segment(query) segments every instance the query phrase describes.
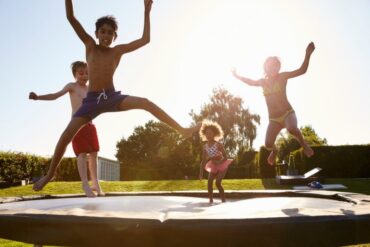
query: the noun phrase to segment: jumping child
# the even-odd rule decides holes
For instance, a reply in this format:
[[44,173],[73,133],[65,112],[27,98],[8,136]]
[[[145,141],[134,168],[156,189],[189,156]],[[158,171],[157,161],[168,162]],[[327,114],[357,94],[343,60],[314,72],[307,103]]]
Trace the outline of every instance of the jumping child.
[[[77,164],[79,173],[82,183],[82,188],[87,197],[95,197],[93,190],[100,196],[104,195],[97,178],[97,153],[99,150],[99,142],[95,126],[91,121],[81,128],[72,140],[73,150],[77,157]],[[72,117],[82,104],[83,97],[86,97],[87,91],[88,71],[86,62],[77,61],[72,63],[71,67],[73,75],[76,81],[69,83],[61,90],[55,93],[43,95],[38,95],[32,91],[29,95],[29,99],[38,100],[55,100],[69,92],[72,111]],[[87,175],[87,161],[88,161],[90,173],[92,180],[92,187],[89,186]]]
[[122,44],[111,47],[110,46],[117,36],[117,24],[115,18],[111,16],[106,16],[98,19],[96,23],[95,35],[98,40],[98,45],[95,41],[84,29],[75,17],[73,11],[72,0],[65,0],[67,18],[76,33],[85,46],[86,54],[86,59],[89,70],[89,84],[87,96],[83,101],[82,105],[73,116],[70,122],[62,134],[55,148],[54,154],[48,171],[46,175],[34,184],[33,189],[37,191],[41,190],[54,176],[61,159],[63,157],[66,147],[81,127],[99,115],[106,112],[125,111],[135,109],[141,109],[149,112],[158,119],[172,127],[181,133],[185,138],[190,136],[195,132],[199,130],[199,125],[191,128],[184,128],[181,126],[159,107],[147,99],[133,96],[123,95],[120,91],[116,91],[114,87],[113,80],[114,73],[120,62],[122,55],[137,50],[150,42],[150,13],[152,4],[152,0],[144,0],[145,11],[144,14],[144,27],[143,34],[141,38],[127,44]]
[[238,79],[251,86],[257,86],[262,87],[268,109],[269,117],[269,123],[266,134],[265,143],[266,148],[271,152],[268,158],[268,162],[270,165],[274,165],[277,153],[275,142],[277,136],[282,129],[285,128],[295,137],[303,148],[304,152],[307,157],[311,157],[314,153],[310,146],[305,141],[297,125],[297,118],[295,113],[287,98],[286,89],[288,79],[289,79],[305,74],[308,68],[310,58],[315,48],[314,43],[312,42],[306,47],[306,54],[303,63],[299,69],[289,72],[279,72],[281,65],[280,60],[276,57],[268,57],[264,64],[265,77],[259,80],[253,80],[240,76],[233,68],[232,74]]
[[207,142],[206,143],[203,148],[202,155],[202,159],[200,167],[199,179],[203,179],[203,170],[209,171],[208,182],[208,190],[209,202],[213,204],[213,182],[216,178],[216,185],[219,191],[222,202],[226,201],[222,184],[221,184],[229,166],[233,160],[231,159],[227,159],[223,144],[219,142],[223,137],[223,132],[221,126],[217,123],[210,121],[203,121],[199,134],[202,140]]

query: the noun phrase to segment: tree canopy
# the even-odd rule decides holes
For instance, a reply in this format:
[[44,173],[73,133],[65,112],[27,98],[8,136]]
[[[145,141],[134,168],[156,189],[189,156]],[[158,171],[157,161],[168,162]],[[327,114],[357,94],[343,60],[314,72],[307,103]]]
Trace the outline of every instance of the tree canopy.
[[[278,160],[282,160],[293,151],[297,150],[301,147],[299,143],[292,135],[287,132],[285,132],[280,134],[278,140],[277,138],[278,156]],[[318,146],[327,145],[327,141],[326,138],[322,138],[318,136],[318,135],[312,127],[313,126],[304,126],[300,128],[302,134],[307,143],[311,146]]]
[[208,119],[219,123],[223,129],[224,133],[224,144],[226,152],[233,157],[238,152],[248,150],[253,148],[253,143],[257,134],[257,127],[260,123],[260,116],[256,114],[251,113],[248,108],[243,107],[243,100],[239,97],[233,95],[224,88],[218,88],[213,90],[213,95],[210,97],[209,102],[202,105],[200,112],[196,113],[193,109],[190,114],[196,124],[204,119]]

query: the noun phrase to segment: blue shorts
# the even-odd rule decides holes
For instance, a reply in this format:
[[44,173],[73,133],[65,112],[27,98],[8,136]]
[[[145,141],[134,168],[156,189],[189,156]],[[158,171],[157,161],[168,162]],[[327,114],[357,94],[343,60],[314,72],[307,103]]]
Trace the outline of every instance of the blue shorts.
[[119,111],[119,104],[129,95],[122,95],[121,91],[109,90],[106,91],[104,90],[100,92],[88,92],[86,98],[84,98],[81,106],[75,113],[72,117],[82,117],[87,118],[91,120],[93,119],[102,113],[107,112],[112,112]]

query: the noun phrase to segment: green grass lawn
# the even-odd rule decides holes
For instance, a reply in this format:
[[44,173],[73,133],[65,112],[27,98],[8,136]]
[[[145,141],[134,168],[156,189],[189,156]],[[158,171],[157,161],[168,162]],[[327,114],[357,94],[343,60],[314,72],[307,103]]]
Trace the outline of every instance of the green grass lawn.
[[[169,180],[167,181],[143,181],[121,182],[101,182],[101,186],[105,192],[127,192],[150,191],[171,191],[194,190],[206,190],[207,186],[207,180]],[[81,182],[50,182],[41,193],[32,191],[32,185],[0,189],[0,197],[23,196],[28,195],[51,194],[79,194],[83,193],[81,186]],[[277,189],[291,189],[291,186],[283,186],[277,185],[274,179],[236,179],[234,180],[223,180],[223,185],[226,190],[254,190]],[[344,190],[342,191],[361,193],[370,195],[370,179],[326,179],[325,183],[329,184],[336,183],[342,184],[348,187],[348,190]],[[24,247],[33,246],[33,245],[0,239],[0,246],[9,247]],[[366,245],[357,245],[357,247],[363,246],[370,247],[370,243]]]
[[[207,186],[207,180],[163,180],[161,181],[140,181],[118,182],[101,182],[101,186],[105,192],[124,192],[147,191],[170,191],[193,190],[206,190]],[[81,186],[81,182],[51,182],[44,188],[42,192],[34,192],[31,185],[25,186],[13,187],[4,189],[0,189],[0,197],[48,194],[68,194],[83,193]],[[291,186],[283,186],[276,184],[275,179],[233,179],[227,180],[223,180],[223,185],[226,190],[253,190],[276,189],[291,189]],[[346,191],[366,194],[370,195],[370,179],[326,179],[325,183],[330,184],[337,183],[342,184],[348,187],[348,190],[341,190]]]

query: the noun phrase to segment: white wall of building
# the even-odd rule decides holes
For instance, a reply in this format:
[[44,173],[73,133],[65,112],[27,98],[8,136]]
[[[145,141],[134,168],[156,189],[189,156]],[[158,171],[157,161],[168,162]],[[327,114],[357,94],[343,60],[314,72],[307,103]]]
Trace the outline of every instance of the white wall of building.
[[98,157],[97,168],[97,172],[98,180],[113,181],[119,181],[120,179],[120,166],[119,162],[115,160],[111,160],[106,158],[100,157]]

